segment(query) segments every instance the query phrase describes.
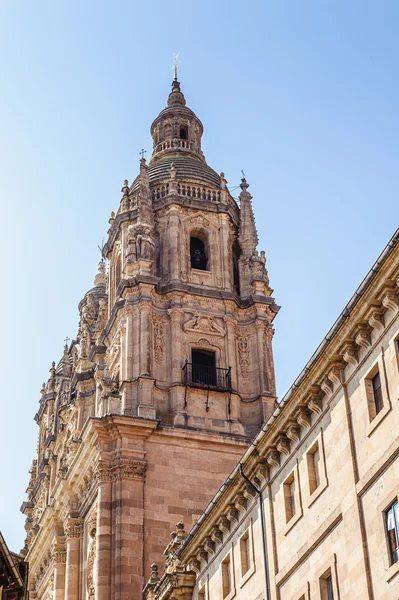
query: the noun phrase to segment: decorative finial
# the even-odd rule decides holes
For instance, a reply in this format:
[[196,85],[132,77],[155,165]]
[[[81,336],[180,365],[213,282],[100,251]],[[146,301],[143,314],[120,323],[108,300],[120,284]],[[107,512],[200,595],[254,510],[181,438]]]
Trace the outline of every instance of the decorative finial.
[[242,175],[242,179],[245,180],[245,175],[244,170],[241,170]]
[[94,282],[94,286],[106,285],[107,279],[106,274],[105,261],[103,256],[98,264],[98,271],[95,277]]
[[64,353],[65,355],[68,351],[69,343],[70,339],[67,335],[66,338],[64,340]]
[[125,197],[129,195],[129,183],[127,179],[125,179],[123,185],[123,186],[121,189],[121,191],[123,195],[122,197]]
[[144,155],[147,151],[144,149],[142,149],[139,153],[141,156],[141,160],[145,159],[144,158]]
[[[104,238],[102,238],[101,246],[99,245],[97,246],[99,250],[101,255],[101,259],[105,258],[104,257],[104,246],[105,246],[104,242]],[[112,218],[112,214],[111,212],[111,216]]]
[[178,68],[181,62],[179,59],[180,52],[173,55],[173,62],[172,69],[171,69],[174,73],[174,81],[177,81],[178,79]]

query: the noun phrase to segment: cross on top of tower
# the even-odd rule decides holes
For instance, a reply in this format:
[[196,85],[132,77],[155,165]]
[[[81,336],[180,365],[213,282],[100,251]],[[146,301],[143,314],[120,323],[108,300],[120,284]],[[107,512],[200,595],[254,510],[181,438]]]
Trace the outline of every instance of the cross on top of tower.
[[174,53],[173,61],[172,70],[174,73],[174,81],[177,81],[178,77],[177,78],[178,72],[178,68],[181,62],[179,59],[179,57],[180,53],[176,53],[175,55]]
[[141,159],[144,159],[144,155],[147,151],[143,149],[138,153],[141,155]]

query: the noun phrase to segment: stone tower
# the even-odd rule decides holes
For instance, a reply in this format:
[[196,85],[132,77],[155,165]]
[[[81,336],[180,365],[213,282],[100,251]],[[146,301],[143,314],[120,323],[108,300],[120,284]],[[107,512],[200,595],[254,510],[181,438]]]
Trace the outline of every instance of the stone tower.
[[167,104],[152,124],[153,152],[149,164],[140,160],[140,173],[130,186],[125,180],[119,210],[111,215],[108,239],[103,251],[110,268],[102,260],[93,287],[79,303],[80,320],[78,333],[57,365],[52,365],[48,382],[43,385],[36,420],[39,426],[38,455],[32,466],[27,502],[21,506],[27,517],[25,553],[30,564],[30,598],[62,600],[138,600],[150,571],[150,558],[162,563],[164,547],[176,522],[183,518],[187,527],[195,521],[276,405],[272,349],[273,321],[278,309],[271,295],[263,251],[258,255],[255,221],[247,182],[242,178],[239,206],[228,190],[226,178],[209,167],[201,150],[202,123],[187,106],[178,81],[174,79]]

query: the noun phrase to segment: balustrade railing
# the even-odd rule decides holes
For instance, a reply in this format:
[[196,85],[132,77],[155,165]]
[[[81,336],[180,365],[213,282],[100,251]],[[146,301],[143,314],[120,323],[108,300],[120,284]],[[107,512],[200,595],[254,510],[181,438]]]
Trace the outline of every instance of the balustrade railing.
[[231,390],[231,367],[227,368],[220,368],[212,366],[190,363],[187,360],[183,368],[183,380],[185,385],[207,389],[212,388],[223,391],[227,391]]

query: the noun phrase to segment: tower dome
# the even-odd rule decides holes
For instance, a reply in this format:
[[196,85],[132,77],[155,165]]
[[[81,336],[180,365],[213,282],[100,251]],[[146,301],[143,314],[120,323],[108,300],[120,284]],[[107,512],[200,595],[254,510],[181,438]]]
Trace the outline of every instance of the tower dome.
[[203,131],[203,126],[201,122],[192,110],[187,107],[185,98],[180,88],[180,83],[175,79],[172,83],[172,89],[169,95],[168,100],[167,107],[163,109],[151,125],[151,133],[153,140],[153,152],[150,165],[163,157],[191,156],[203,162],[206,162],[201,149],[201,139]]

